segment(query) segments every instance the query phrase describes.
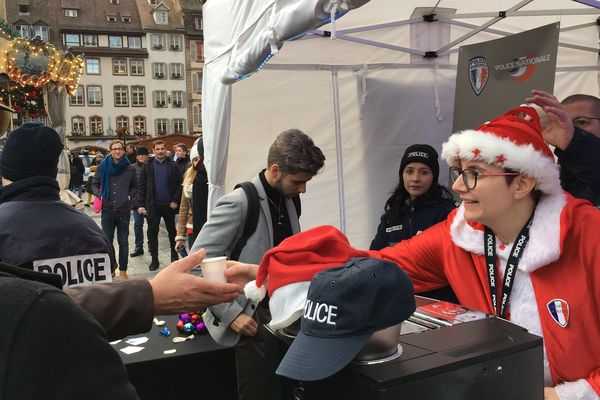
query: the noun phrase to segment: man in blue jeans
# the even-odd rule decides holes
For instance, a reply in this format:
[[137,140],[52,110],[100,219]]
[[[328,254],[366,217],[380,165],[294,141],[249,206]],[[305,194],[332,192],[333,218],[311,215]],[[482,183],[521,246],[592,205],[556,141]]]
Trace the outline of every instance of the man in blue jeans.
[[123,142],[119,140],[113,140],[110,145],[110,155],[101,162],[97,170],[92,183],[93,194],[102,199],[101,228],[112,245],[116,228],[117,232],[117,239],[119,246],[119,254],[118,261],[121,281],[127,279],[128,249],[128,241],[131,206],[137,192],[136,170],[130,164],[128,159],[124,157],[125,151]]
[[[132,205],[133,210],[135,245],[135,249],[130,255],[130,257],[136,257],[144,254],[143,244],[144,238],[143,228],[144,222],[144,215],[140,215],[137,211],[137,204]],[[142,146],[136,150],[136,162],[132,165],[136,172],[136,176],[138,183],[141,181],[142,171],[148,160],[149,152],[147,148]]]

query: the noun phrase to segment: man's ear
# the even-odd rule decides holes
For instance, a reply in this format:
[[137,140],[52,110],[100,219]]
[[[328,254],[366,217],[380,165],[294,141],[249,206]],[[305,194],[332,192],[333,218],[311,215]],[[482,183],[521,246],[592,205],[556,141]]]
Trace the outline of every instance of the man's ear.
[[268,168],[269,172],[270,170],[271,175],[277,179],[279,178],[280,170],[280,168],[278,164],[276,163],[272,163]]
[[514,188],[514,195],[515,199],[521,199],[525,197],[534,190],[537,182],[536,179],[527,175],[522,174],[517,176],[513,182]]

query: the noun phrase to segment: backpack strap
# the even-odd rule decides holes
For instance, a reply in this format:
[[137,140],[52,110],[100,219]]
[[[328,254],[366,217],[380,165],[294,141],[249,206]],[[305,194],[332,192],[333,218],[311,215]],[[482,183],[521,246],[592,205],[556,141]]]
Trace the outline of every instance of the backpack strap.
[[248,206],[242,234],[240,238],[238,239],[229,256],[229,260],[239,260],[240,255],[248,240],[253,234],[257,228],[260,209],[260,204],[258,192],[256,188],[252,182],[248,181],[236,185],[235,188],[242,188],[246,195]]

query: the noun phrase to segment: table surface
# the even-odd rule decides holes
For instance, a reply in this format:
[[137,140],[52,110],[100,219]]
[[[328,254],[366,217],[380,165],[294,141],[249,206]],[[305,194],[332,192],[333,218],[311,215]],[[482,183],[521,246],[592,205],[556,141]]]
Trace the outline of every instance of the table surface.
[[[181,334],[176,330],[176,325],[179,320],[177,315],[171,315],[167,316],[157,316],[157,319],[166,321],[166,327],[170,330],[171,335],[167,337],[160,334],[160,330],[164,327],[159,327],[154,324],[149,332],[141,334],[129,336],[117,343],[113,345],[121,357],[124,364],[127,365],[146,362],[153,360],[175,358],[184,355],[217,351],[221,351],[228,348],[216,343],[210,336],[207,331],[199,334],[194,334],[194,339],[185,341],[181,343],[173,343],[173,338],[179,336],[190,336],[187,334]],[[139,337],[147,337],[148,341],[138,346],[145,348],[137,353],[127,354],[119,350],[131,346],[126,341],[130,339]],[[169,354],[164,354],[164,350],[171,350],[176,349],[175,353]]]

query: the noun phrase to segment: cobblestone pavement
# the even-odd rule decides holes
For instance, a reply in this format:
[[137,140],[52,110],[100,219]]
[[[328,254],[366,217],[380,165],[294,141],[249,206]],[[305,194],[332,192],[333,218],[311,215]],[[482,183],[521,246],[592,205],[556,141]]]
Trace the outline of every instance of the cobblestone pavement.
[[[167,231],[161,219],[158,242],[159,242],[159,257],[160,269],[156,271],[149,271],[148,267],[151,261],[151,257],[146,244],[146,236],[147,222],[144,223],[144,255],[133,258],[129,257],[127,274],[130,279],[148,279],[152,277],[159,271],[170,264],[170,248]],[[94,220],[101,227],[101,222],[100,213],[95,214],[91,207],[85,207],[84,212]],[[129,253],[133,252],[134,248],[133,216],[132,214],[130,222],[129,245]],[[118,245],[115,232],[114,244],[117,258],[118,260]],[[115,280],[118,280],[118,272]]]

